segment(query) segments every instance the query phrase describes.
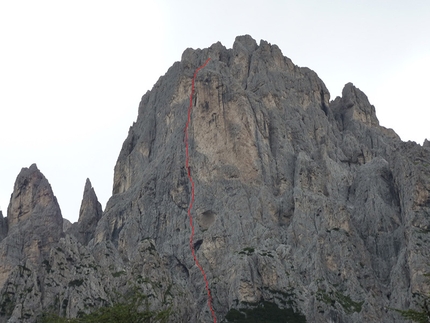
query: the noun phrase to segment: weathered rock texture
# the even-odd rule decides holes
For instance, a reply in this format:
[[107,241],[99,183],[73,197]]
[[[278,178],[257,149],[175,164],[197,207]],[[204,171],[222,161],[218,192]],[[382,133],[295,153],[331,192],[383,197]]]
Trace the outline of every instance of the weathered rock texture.
[[16,181],[8,210],[7,220],[8,230],[6,237],[0,241],[0,322],[34,322],[44,312],[52,312],[75,318],[80,312],[88,311],[92,308],[110,304],[110,296],[106,294],[114,292],[108,288],[116,288],[116,284],[110,284],[107,275],[112,276],[108,268],[103,268],[97,263],[89,249],[84,246],[90,239],[102,210],[88,179],[86,184],[79,222],[75,224],[77,229],[75,234],[63,234],[63,221],[57,201],[47,180],[34,164],[29,168],[23,168]]
[[101,205],[98,201],[94,188],[93,188],[89,179],[87,179],[84,190],[82,203],[81,205],[78,222],[71,225],[66,231],[68,233],[73,234],[82,245],[87,245],[90,240],[94,237],[94,233],[98,222],[102,215],[102,209]]
[[7,221],[3,216],[3,214],[1,210],[0,213],[0,242],[7,234],[8,229],[7,225]]
[[[18,289],[24,287],[15,277],[24,273],[37,271],[42,264],[42,260],[48,255],[53,244],[58,241],[62,233],[62,216],[57,201],[47,180],[34,164],[29,168],[23,168],[17,178],[7,212],[7,234],[0,243],[0,256],[1,262],[0,271],[0,316],[10,315],[15,306],[13,301]],[[26,307],[34,296],[29,288],[22,297],[20,305],[27,314],[40,310],[40,303],[37,307]],[[37,276],[32,276],[33,280],[30,284],[40,283]]]
[[4,236],[5,238],[7,234],[7,220],[3,217],[3,213],[4,212],[0,211],[0,241],[3,240]]
[[[25,235],[21,237],[25,252],[11,252],[7,243],[17,233],[16,228],[26,222],[37,226],[27,208],[19,206],[19,189],[15,188],[8,211],[9,232],[0,243],[0,307],[8,296],[9,311],[0,310],[0,315],[32,323],[36,314],[48,309],[72,317],[113,301],[112,292],[137,287],[150,296],[153,308],[173,308],[172,322],[211,322],[203,279],[192,258],[188,244],[190,231],[187,215],[190,190],[185,168],[184,133],[192,77],[196,68],[210,58],[208,65],[198,73],[190,133],[190,165],[196,189],[196,197],[193,211],[195,227],[195,250],[208,278],[219,322],[233,321],[233,315],[240,316],[258,306],[285,309],[285,319],[312,322],[405,322],[398,313],[389,309],[414,307],[414,295],[430,292],[428,282],[430,247],[430,150],[415,143],[401,141],[394,131],[380,126],[374,108],[364,93],[349,82],[339,97],[332,101],[324,84],[312,70],[295,66],[276,46],[263,41],[258,44],[249,36],[236,37],[232,50],[218,43],[204,50],[187,49],[181,57],[142,99],[137,120],[130,129],[115,167],[113,193],[102,216],[91,184],[87,181],[79,222],[74,227],[82,228],[60,236],[61,230],[51,240],[57,243],[47,252],[34,252]],[[19,294],[18,289],[33,282],[37,292]],[[55,226],[62,229],[59,215]],[[49,234],[46,230],[36,233],[41,236]],[[35,299],[43,305],[36,308]]]
[[58,241],[61,234],[62,219],[61,212],[56,199],[48,182],[41,172],[37,168],[34,163],[30,168],[23,168],[16,180],[13,192],[8,209],[7,222],[8,232],[5,238],[1,241],[0,248],[0,254],[2,261],[2,265],[0,268],[0,289],[4,286],[7,270],[9,268],[13,268],[24,261],[35,267],[40,266],[40,259],[49,253],[52,243]]

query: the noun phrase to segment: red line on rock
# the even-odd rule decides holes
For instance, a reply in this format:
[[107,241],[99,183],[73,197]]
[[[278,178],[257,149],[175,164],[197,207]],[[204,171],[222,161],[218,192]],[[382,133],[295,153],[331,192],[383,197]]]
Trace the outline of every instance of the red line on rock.
[[208,306],[211,312],[212,317],[214,323],[218,322],[213,308],[212,302],[212,298],[207,277],[203,268],[200,264],[196,256],[193,242],[195,229],[193,223],[193,219],[191,211],[194,202],[195,192],[194,182],[191,175],[191,171],[189,165],[189,153],[188,130],[191,118],[191,114],[193,105],[193,97],[195,89],[195,81],[197,74],[200,70],[206,66],[210,59],[209,57],[205,63],[196,69],[193,76],[191,90],[187,121],[185,128],[185,142],[186,158],[185,163],[187,171],[189,181],[191,185],[191,198],[188,209],[188,216],[190,224],[191,229],[191,233],[189,241],[191,252],[195,263],[201,272],[204,280],[207,293],[208,297]]

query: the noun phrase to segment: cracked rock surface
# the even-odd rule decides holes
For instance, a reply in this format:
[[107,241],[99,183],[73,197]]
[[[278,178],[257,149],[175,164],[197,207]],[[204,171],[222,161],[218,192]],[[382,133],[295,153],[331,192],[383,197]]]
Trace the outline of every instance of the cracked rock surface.
[[[130,128],[119,155],[114,174],[113,194],[103,213],[88,179],[86,183],[79,221],[63,232],[61,213],[47,181],[32,166],[18,176],[6,219],[0,214],[0,322],[33,322],[36,315],[46,308],[70,317],[113,302],[112,291],[125,291],[136,286],[151,297],[151,307],[160,309],[174,308],[171,322],[211,322],[204,281],[192,258],[189,246],[190,229],[187,212],[191,192],[185,164],[184,133],[192,78],[195,70],[211,57],[209,63],[197,74],[193,109],[189,131],[190,168],[195,184],[194,222],[195,228],[195,250],[208,278],[218,322],[228,321],[231,313],[250,311],[258,306],[275,307],[293,319],[312,322],[404,322],[401,316],[390,308],[406,309],[414,306],[413,294],[428,294],[430,230],[430,152],[428,141],[422,146],[412,142],[402,142],[395,132],[380,125],[375,112],[366,95],[351,83],[346,84],[341,96],[331,101],[329,91],[314,71],[294,65],[276,46],[261,40],[259,44],[249,36],[238,36],[230,50],[218,42],[207,49],[188,49],[142,98],[136,121]],[[53,227],[48,232],[39,223]]]

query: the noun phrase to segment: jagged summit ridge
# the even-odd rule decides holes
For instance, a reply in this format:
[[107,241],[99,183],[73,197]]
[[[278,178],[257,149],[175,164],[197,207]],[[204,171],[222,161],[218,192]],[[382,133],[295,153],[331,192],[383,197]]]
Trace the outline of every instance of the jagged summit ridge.
[[[142,98],[136,121],[130,129],[119,155],[114,174],[113,194],[102,214],[90,181],[86,181],[79,221],[74,227],[53,240],[48,254],[24,255],[9,268],[0,261],[0,275],[5,283],[0,289],[0,308],[8,296],[8,309],[0,312],[0,320],[11,317],[28,323],[40,311],[36,304],[70,317],[113,302],[115,293],[126,293],[135,288],[147,295],[154,309],[173,308],[170,322],[193,322],[210,321],[204,283],[190,253],[187,212],[190,190],[185,168],[184,131],[192,78],[196,68],[210,58],[210,62],[197,74],[189,134],[190,168],[197,191],[193,211],[195,222],[195,250],[209,281],[215,311],[220,322],[253,316],[256,309],[280,313],[281,317],[302,322],[405,322],[397,312],[387,309],[411,307],[416,293],[427,294],[430,288],[424,274],[429,272],[430,182],[430,149],[411,143],[403,143],[394,132],[379,125],[375,110],[364,93],[348,82],[340,97],[330,102],[330,95],[322,80],[312,70],[294,65],[277,46],[264,41],[258,43],[248,35],[237,37],[231,50],[217,42],[207,49],[188,49]],[[31,267],[31,279],[21,279],[18,264]],[[11,228],[0,242],[0,258],[4,253]],[[33,217],[23,214],[14,226],[21,226]],[[29,281],[44,281],[36,289]]]
[[[156,83],[153,90],[144,96],[140,105],[137,123],[130,131],[134,132],[126,140],[120,155],[120,159],[129,158],[133,159],[138,151],[140,159],[136,162],[144,169],[148,160],[155,156],[154,146],[169,150],[176,148],[161,144],[163,136],[157,136],[158,133],[173,133],[166,139],[176,139],[183,131],[182,126],[185,121],[184,109],[189,95],[190,83],[194,70],[204,62],[208,57],[212,58],[206,68],[199,73],[198,80],[204,80],[205,89],[216,88],[212,93],[203,92],[211,96],[202,98],[197,88],[196,106],[204,99],[208,108],[204,115],[195,117],[193,127],[207,126],[208,121],[201,118],[217,118],[224,128],[229,125],[243,113],[248,114],[247,111],[226,108],[225,103],[234,99],[247,100],[247,96],[260,99],[255,102],[273,107],[287,103],[297,108],[306,109],[311,106],[320,108],[327,107],[329,103],[329,94],[324,84],[313,71],[306,68],[295,67],[288,58],[283,57],[280,50],[264,41],[258,46],[250,36],[243,36],[236,39],[233,49],[227,49],[219,43],[214,44],[210,48],[202,50],[187,49],[182,56],[181,63],[175,63],[165,76]],[[133,179],[137,181],[139,177],[122,169],[120,161],[116,166],[114,181],[114,194],[122,192],[130,186]],[[224,142],[206,136],[202,138],[195,138],[204,142],[208,149],[218,149],[211,147],[224,146]],[[162,113],[164,121],[155,127],[156,122],[155,118],[156,113]],[[153,106],[155,100],[159,100],[153,111],[142,111],[147,107]],[[231,138],[230,144],[239,142],[241,138]],[[212,107],[207,104],[212,101],[219,103]],[[143,114],[147,120],[143,126],[141,121]],[[217,130],[216,122],[211,122],[213,130]],[[297,77],[300,81],[291,87]],[[141,127],[138,133],[134,133],[137,127]],[[253,145],[253,143],[248,143],[243,146]],[[300,98],[296,92],[303,94]],[[253,114],[248,117],[253,119]],[[133,150],[138,145],[139,149]],[[196,122],[205,123],[200,125]],[[196,109],[195,113],[201,110]],[[219,109],[213,111],[215,107]]]

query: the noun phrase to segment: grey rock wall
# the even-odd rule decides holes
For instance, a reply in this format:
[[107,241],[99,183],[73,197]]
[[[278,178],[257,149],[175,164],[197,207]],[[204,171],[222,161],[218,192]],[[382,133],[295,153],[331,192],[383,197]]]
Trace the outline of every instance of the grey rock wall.
[[[190,197],[184,162],[183,132],[191,80],[194,70],[210,56],[211,60],[197,75],[195,102],[190,130],[191,168],[196,187],[195,218],[197,225],[198,256],[208,275],[218,315],[223,318],[229,309],[269,300],[280,305],[294,299],[294,310],[304,313],[309,321],[322,322],[402,321],[398,314],[386,309],[409,307],[413,293],[426,292],[424,273],[428,272],[428,264],[411,250],[422,249],[404,237],[416,234],[415,229],[407,224],[417,211],[402,205],[406,196],[418,182],[428,183],[428,176],[416,169],[410,149],[425,155],[422,160],[429,161],[428,152],[414,143],[402,143],[394,131],[380,126],[373,107],[364,93],[348,82],[340,97],[332,101],[324,84],[312,70],[295,66],[276,46],[263,41],[259,45],[248,35],[236,39],[232,49],[227,49],[218,43],[207,49],[185,51],[180,62],[175,64],[141,100],[137,122],[131,127],[115,168],[114,194],[96,231],[96,243],[112,240],[124,261],[132,261],[140,238],[155,238],[155,249],[169,259],[168,267],[173,268],[173,283],[190,287],[191,297],[198,305],[193,311],[192,321],[211,320],[206,306],[203,281],[186,247],[189,230],[185,211]],[[420,190],[424,196],[428,196],[428,184],[422,184]],[[423,201],[421,213],[427,214],[429,205]],[[404,178],[407,172],[416,173],[419,178]],[[424,214],[419,222],[426,222]]]
[[37,168],[34,163],[30,168],[23,168],[17,178],[8,209],[7,220],[8,232],[5,238],[1,241],[0,248],[0,256],[2,260],[2,264],[0,268],[0,289],[3,287],[9,270],[19,265],[23,260],[28,261],[36,266],[40,265],[40,258],[49,253],[50,246],[59,239],[62,232],[62,219],[61,212],[56,199],[48,182],[41,172]]
[[31,317],[33,312],[41,310],[41,303],[34,304],[36,298],[41,298],[39,294],[29,287],[25,293],[21,293],[21,299],[17,301],[18,290],[26,285],[22,279],[32,286],[40,284],[40,277],[34,273],[31,269],[40,268],[43,260],[50,252],[51,247],[59,240],[62,233],[62,218],[59,206],[48,181],[38,169],[34,163],[28,168],[22,169],[16,180],[7,213],[7,223],[8,229],[7,234],[0,242],[0,257],[1,261],[0,270],[0,323],[15,311],[21,317],[22,312]]
[[[43,309],[71,317],[115,301],[114,294],[136,288],[149,295],[153,309],[173,308],[171,322],[211,322],[204,281],[192,258],[189,246],[190,228],[187,212],[190,190],[185,163],[184,133],[192,78],[195,70],[209,58],[209,64],[197,74],[193,110],[189,132],[190,168],[195,184],[194,223],[195,227],[194,248],[207,276],[219,322],[233,321],[232,316],[251,315],[256,307],[281,313],[286,320],[317,322],[405,322],[393,308],[416,308],[414,295],[429,293],[430,197],[430,149],[412,142],[402,142],[395,132],[380,125],[375,110],[364,93],[351,83],[346,84],[341,96],[331,101],[329,91],[314,71],[294,65],[276,46],[261,40],[259,44],[249,36],[238,36],[230,50],[217,43],[206,49],[188,49],[142,98],[136,121],[130,128],[119,155],[114,174],[113,193],[103,213],[90,182],[86,183],[79,221],[62,233],[61,213],[52,217],[53,194],[37,194],[31,183],[45,182],[28,170],[18,177],[7,218],[9,228],[0,245],[0,282],[0,317],[31,323]],[[35,219],[43,213],[55,229],[49,241],[46,231],[32,231],[32,240],[17,232],[17,228],[37,226]],[[36,238],[42,241],[39,253],[33,253],[32,243]],[[12,240],[25,251],[15,251],[7,242]]]
[[3,217],[3,214],[1,210],[0,213],[0,242],[7,234],[8,228],[7,224],[7,220]]

